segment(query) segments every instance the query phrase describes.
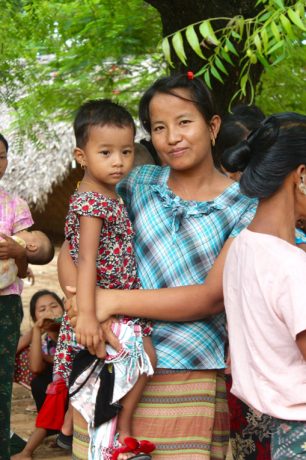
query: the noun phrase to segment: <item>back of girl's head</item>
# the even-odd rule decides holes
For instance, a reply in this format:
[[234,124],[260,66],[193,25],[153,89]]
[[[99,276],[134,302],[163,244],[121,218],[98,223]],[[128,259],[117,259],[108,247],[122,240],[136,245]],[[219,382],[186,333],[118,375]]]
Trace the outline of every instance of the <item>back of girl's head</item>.
[[122,106],[108,99],[101,99],[97,100],[91,100],[84,103],[77,112],[73,125],[76,141],[76,146],[83,149],[88,140],[90,133],[90,128],[94,126],[102,126],[109,125],[119,127],[117,128],[131,127],[135,135],[136,132],[135,123],[130,113]]
[[1,141],[4,145],[6,150],[7,153],[9,148],[8,142],[4,136],[0,133],[0,143]]
[[35,293],[32,297],[30,301],[30,316],[35,323],[36,319],[36,304],[40,297],[47,295],[49,295],[55,299],[56,301],[62,308],[64,311],[64,305],[62,300],[55,292],[44,289],[45,290],[40,290]]
[[295,113],[288,112],[273,115],[265,119],[257,129],[251,132],[247,139],[224,152],[221,162],[225,169],[231,172],[240,171],[244,171],[240,180],[240,187],[242,192],[251,197],[255,197],[260,199],[267,198],[275,193],[282,185],[286,177],[300,165],[306,163],[306,116]]
[[[187,101],[192,102],[196,105],[206,122],[209,123],[211,119],[216,113],[212,95],[201,79],[196,77],[191,79],[185,74],[181,74],[177,75],[171,76],[161,78],[154,82],[152,86],[145,92],[140,101],[139,108],[139,118],[145,130],[149,133],[151,133],[151,124],[149,108],[152,98],[157,94],[164,94],[173,95]],[[190,96],[185,98],[177,93],[178,88],[188,90]]]

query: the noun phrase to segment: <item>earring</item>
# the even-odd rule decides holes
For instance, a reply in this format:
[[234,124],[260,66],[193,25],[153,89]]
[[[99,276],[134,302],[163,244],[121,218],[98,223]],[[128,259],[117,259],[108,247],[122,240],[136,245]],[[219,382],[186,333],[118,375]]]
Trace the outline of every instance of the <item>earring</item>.
[[212,133],[211,139],[211,143],[214,148],[215,145],[215,141],[216,143],[214,135]]
[[301,193],[305,195],[306,195],[306,186],[304,182],[304,177],[306,176],[301,176],[301,181],[298,185],[298,187]]
[[81,163],[81,167],[84,171],[86,168],[86,167],[85,163]]

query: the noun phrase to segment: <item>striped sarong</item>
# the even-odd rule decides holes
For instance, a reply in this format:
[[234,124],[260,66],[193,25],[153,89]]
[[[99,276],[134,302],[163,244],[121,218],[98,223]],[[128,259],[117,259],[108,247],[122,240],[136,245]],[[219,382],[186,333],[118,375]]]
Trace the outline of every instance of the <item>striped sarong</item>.
[[[160,460],[209,460],[225,459],[228,447],[229,431],[228,409],[226,395],[225,383],[223,371],[202,371],[172,372],[168,370],[157,370],[155,374],[149,381],[134,415],[132,431],[134,436],[139,439],[147,439],[156,444],[156,450],[151,454],[153,459]],[[73,449],[73,459],[78,460],[87,460],[88,437],[86,427],[79,414],[74,417],[75,429]]]

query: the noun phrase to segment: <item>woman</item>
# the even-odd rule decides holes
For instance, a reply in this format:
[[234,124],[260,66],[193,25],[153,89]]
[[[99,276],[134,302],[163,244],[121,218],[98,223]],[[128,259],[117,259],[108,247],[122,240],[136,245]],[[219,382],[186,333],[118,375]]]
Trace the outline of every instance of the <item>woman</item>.
[[244,171],[240,183],[241,189],[247,196],[260,199],[254,220],[236,239],[229,250],[224,269],[224,296],[228,322],[233,382],[232,393],[259,412],[270,416],[272,432],[271,455],[273,460],[292,458],[306,458],[306,342],[305,289],[306,253],[295,245],[295,227],[297,220],[306,218],[306,117],[295,113],[283,113],[270,117],[242,143],[227,152],[225,168],[231,170],[236,168]]
[[[210,93],[200,79],[181,75],[159,79],[146,92],[140,101],[140,119],[146,130],[151,134],[152,142],[160,157],[164,167],[150,165],[135,169],[120,185],[118,190],[125,202],[135,230],[135,248],[139,274],[143,287],[154,291],[126,292],[98,292],[100,321],[112,314],[134,314],[155,319],[152,338],[158,358],[157,370],[135,414],[133,432],[136,437],[150,439],[158,446],[153,458],[172,459],[216,459],[225,457],[228,443],[228,419],[224,375],[224,350],[226,337],[222,298],[222,271],[225,251],[221,249],[246,226],[253,216],[256,203],[241,195],[237,185],[213,167],[212,149],[220,127],[220,117],[216,114]],[[60,258],[60,279],[63,286],[73,283],[73,278],[64,274],[66,259],[63,251]],[[74,455],[79,458],[76,438]],[[114,308],[108,311],[108,297]],[[212,316],[203,321],[205,311]],[[213,265],[207,283],[203,284]],[[168,287],[185,286],[172,290]],[[195,290],[190,284],[199,284]],[[75,418],[77,426],[81,418]]]

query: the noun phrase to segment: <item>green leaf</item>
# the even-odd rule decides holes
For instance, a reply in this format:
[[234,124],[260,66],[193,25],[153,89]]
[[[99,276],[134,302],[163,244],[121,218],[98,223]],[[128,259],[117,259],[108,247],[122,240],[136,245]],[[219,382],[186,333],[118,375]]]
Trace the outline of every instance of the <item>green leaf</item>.
[[234,64],[229,54],[222,48],[221,51],[222,58],[226,61],[233,66],[234,66]]
[[259,34],[255,34],[254,38],[253,39],[255,45],[259,53],[261,53],[262,49],[262,45],[261,40],[259,36]]
[[273,54],[276,51],[280,48],[283,47],[284,43],[284,40],[280,40],[280,41],[276,43],[267,51],[267,55]]
[[222,83],[224,83],[224,81],[222,77],[218,71],[214,66],[211,66],[211,74]]
[[294,24],[301,29],[301,30],[306,31],[306,29],[305,25],[301,19],[298,13],[290,8],[288,8],[287,13],[289,17],[289,18],[292,22]]
[[212,89],[212,85],[211,84],[209,71],[207,68],[207,70],[204,74],[204,80],[207,86],[211,89]]
[[226,39],[225,44],[229,51],[233,53],[234,54],[239,57],[239,56],[234,46],[231,41],[227,38]]
[[248,74],[244,74],[241,78],[240,80],[240,84],[241,90],[243,95],[246,95],[246,86],[248,79]]
[[275,38],[277,41],[281,39],[280,34],[277,26],[275,22],[273,20],[271,23],[271,29]]
[[171,53],[169,41],[167,37],[165,37],[162,41],[162,50],[164,54],[166,60],[173,68],[173,63],[171,59]]
[[238,34],[234,29],[231,33],[231,34],[235,39],[240,40],[241,38],[240,34]]
[[206,20],[200,25],[199,30],[201,34],[205,40],[216,46],[219,45],[219,41],[216,36],[212,27],[209,20]]
[[179,58],[183,63],[186,67],[187,62],[187,58],[185,53],[182,35],[180,31],[177,31],[173,36],[172,41],[173,47],[176,53]]
[[258,53],[257,54],[257,58],[259,61],[263,66],[263,67],[268,68],[269,68],[270,64],[264,56]]
[[283,14],[280,15],[280,20],[286,35],[291,39],[295,39],[296,38],[294,33],[293,32],[291,25],[291,23],[287,17]]
[[192,25],[191,25],[187,27],[186,32],[186,38],[192,49],[194,50],[197,55],[203,59],[205,59],[205,58],[201,50],[200,43],[197,35]]
[[269,40],[268,34],[266,28],[263,28],[260,34],[262,39],[263,44],[265,52],[266,52],[268,48]]
[[228,72],[224,66],[222,62],[218,56],[216,56],[215,59],[215,63],[219,70],[220,70],[226,75],[228,75]]
[[282,0],[273,0],[274,3],[277,7],[278,5],[278,8],[282,9],[284,8],[284,4]]

